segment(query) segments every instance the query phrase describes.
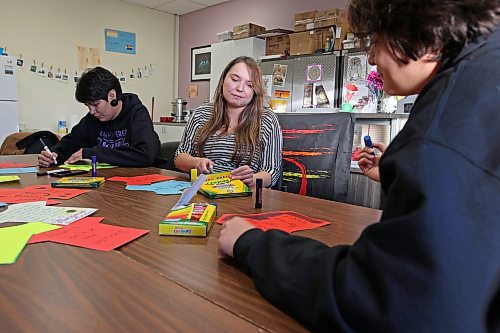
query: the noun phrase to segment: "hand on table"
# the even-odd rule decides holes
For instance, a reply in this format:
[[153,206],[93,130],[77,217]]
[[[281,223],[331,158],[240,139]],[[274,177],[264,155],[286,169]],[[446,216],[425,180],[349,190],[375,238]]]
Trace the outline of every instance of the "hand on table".
[[76,162],[83,159],[82,154],[82,149],[80,149],[69,157],[65,162],[67,164],[75,163]]
[[254,181],[254,173],[252,169],[247,165],[243,165],[235,169],[231,172],[231,179],[238,179],[242,181],[248,186],[252,186]]
[[235,217],[223,223],[221,231],[219,237],[219,254],[226,255],[232,257],[234,256],[233,250],[236,242],[242,234],[251,229],[256,228],[247,221],[240,217]]

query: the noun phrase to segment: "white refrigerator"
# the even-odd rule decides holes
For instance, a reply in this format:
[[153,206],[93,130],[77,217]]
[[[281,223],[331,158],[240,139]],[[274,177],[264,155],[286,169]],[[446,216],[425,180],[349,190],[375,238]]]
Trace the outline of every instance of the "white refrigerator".
[[16,70],[16,58],[5,56],[0,56],[0,145],[8,135],[19,131],[18,106],[18,92]]

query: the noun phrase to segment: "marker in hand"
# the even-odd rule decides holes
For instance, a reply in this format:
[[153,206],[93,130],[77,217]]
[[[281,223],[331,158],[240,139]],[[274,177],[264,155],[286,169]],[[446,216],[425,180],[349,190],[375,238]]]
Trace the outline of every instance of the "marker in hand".
[[39,139],[43,146],[43,149],[50,154],[53,158],[54,164],[58,165],[57,164],[57,161],[55,157],[53,156],[51,151],[45,143],[41,137]]
[[[373,148],[373,144],[370,136],[368,135],[367,134],[364,138],[364,142],[366,147],[374,149]],[[375,156],[375,153],[376,152],[372,151],[371,155]]]

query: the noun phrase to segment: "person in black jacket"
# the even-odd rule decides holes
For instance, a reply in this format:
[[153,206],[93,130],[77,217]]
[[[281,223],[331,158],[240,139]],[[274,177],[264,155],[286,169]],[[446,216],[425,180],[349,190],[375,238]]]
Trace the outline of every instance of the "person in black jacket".
[[90,159],[93,155],[97,156],[97,161],[118,166],[131,167],[145,167],[149,166],[166,167],[166,161],[162,158],[159,138],[153,127],[152,121],[146,108],[135,94],[123,93],[118,79],[109,71],[101,67],[96,67],[85,72],[81,77],[77,85],[75,96],[77,100],[88,107],[89,113],[74,126],[70,133],[64,136],[59,143],[52,148],[52,155],[43,149],[38,157],[39,165],[46,168],[56,160],[58,164],[63,163],[73,163],[81,159]]
[[220,251],[230,256],[249,271],[259,292],[268,300],[316,332],[500,332],[500,27],[500,2],[496,0],[456,0],[452,1],[434,0],[405,1],[399,0],[350,0],[348,16],[351,27],[369,51],[369,62],[374,64],[384,80],[384,89],[388,94],[399,95],[419,94],[405,126],[381,156],[370,157],[371,149],[366,149],[359,161],[362,170],[373,178],[379,177],[386,200],[381,220],[365,229],[353,246],[330,246],[311,239],[294,236],[275,230],[264,232],[255,228],[239,217],[224,223],[219,240]]

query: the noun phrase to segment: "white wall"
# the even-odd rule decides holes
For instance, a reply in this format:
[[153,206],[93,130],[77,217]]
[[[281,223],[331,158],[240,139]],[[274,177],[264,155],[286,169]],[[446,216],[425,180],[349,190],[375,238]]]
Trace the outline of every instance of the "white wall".
[[[78,66],[77,46],[99,48],[102,66],[119,75],[122,71],[128,77],[132,69],[152,64],[154,69],[154,75],[140,80],[128,80],[122,85],[123,91],[136,93],[151,112],[151,99],[155,96],[154,121],[158,121],[159,117],[170,113],[174,87],[174,48],[174,15],[169,14],[126,3],[120,0],[0,0],[0,46],[5,47],[10,56],[18,57],[21,53],[25,66],[18,68],[19,108],[19,119],[26,124],[26,129],[45,129],[57,131],[57,123],[60,118],[70,121],[72,115],[77,115],[79,120],[88,110],[74,99],[75,85],[73,78]],[[136,55],[109,52],[105,51],[104,32],[105,28],[136,33]],[[66,69],[71,78],[69,83],[60,82],[36,75],[28,70],[34,59],[39,67],[42,62],[48,70],[52,65],[55,72],[58,67]]]

